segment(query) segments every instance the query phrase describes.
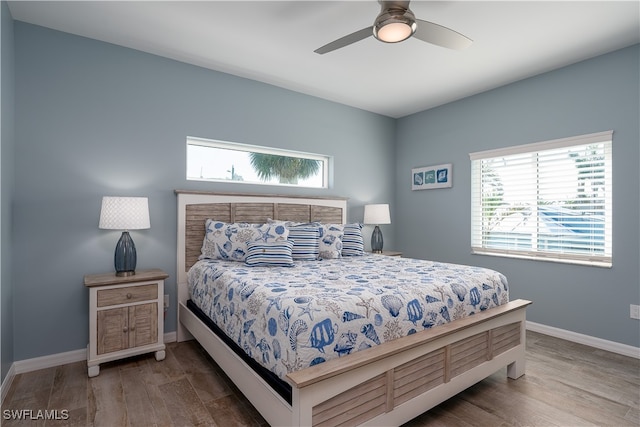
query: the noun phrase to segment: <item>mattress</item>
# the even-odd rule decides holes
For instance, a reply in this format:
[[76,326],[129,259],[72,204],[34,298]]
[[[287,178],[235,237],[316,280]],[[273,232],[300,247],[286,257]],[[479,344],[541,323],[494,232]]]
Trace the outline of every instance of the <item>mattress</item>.
[[217,260],[200,260],[188,271],[188,284],[191,301],[251,358],[282,379],[289,373],[452,321],[509,302],[507,279],[500,273],[486,268],[370,254],[363,256],[296,262],[294,267],[250,267],[240,262]]

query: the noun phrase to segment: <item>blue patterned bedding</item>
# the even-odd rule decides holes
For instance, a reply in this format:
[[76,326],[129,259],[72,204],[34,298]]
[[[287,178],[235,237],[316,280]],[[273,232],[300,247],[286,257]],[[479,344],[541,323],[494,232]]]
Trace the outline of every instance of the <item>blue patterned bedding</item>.
[[378,255],[296,262],[294,267],[249,267],[239,262],[216,260],[199,260],[188,272],[190,299],[251,357],[281,378],[288,373],[467,316],[508,302],[508,286],[506,278],[498,272],[484,268]]

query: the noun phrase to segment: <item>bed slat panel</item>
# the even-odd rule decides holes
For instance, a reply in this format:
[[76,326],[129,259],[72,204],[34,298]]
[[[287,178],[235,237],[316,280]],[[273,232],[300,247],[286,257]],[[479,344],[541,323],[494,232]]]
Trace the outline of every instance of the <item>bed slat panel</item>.
[[445,353],[444,349],[439,349],[405,364],[395,368],[394,393],[394,397],[393,402],[395,407],[445,382]]
[[387,399],[386,393],[387,387],[386,374],[381,374],[326,401],[314,407],[312,411],[312,425],[317,427],[334,426],[351,426],[360,424],[385,412],[385,403]]
[[519,345],[521,336],[520,331],[520,322],[518,322],[497,328],[492,331],[492,357],[502,353],[510,349]]
[[311,207],[311,221],[315,221],[324,223],[329,224],[329,223],[340,224],[342,223],[342,210],[339,208],[323,206],[313,205]]
[[481,354],[487,361],[489,345],[489,338],[487,333],[480,333],[482,334],[475,335],[452,345],[451,361],[454,365],[462,360]]
[[338,412],[333,410],[346,400],[356,398],[361,394],[380,388],[385,382],[384,376],[387,374],[381,374],[358,385],[357,388],[352,388],[341,393],[333,398],[315,406],[316,413],[318,414],[318,420],[322,420],[323,418],[320,414],[324,412]]
[[259,224],[265,223],[268,218],[274,218],[275,214],[274,203],[232,203],[232,222],[241,222]]
[[451,357],[450,361],[451,371],[451,378],[455,377],[489,360],[489,333],[481,333],[459,341],[451,345]]
[[444,366],[444,349],[440,349],[429,353],[419,358],[399,366],[395,370],[395,374],[396,382],[403,380],[407,376],[419,375],[425,368],[425,366],[429,366],[438,363],[442,363]]
[[303,223],[311,221],[311,205],[294,204],[280,203],[276,205],[276,215],[272,218],[284,221],[303,222]]
[[411,387],[407,386],[395,390],[394,406],[397,406],[432,389],[433,389],[440,385],[445,383],[443,373],[434,374],[430,377],[424,377],[412,384]]
[[412,384],[416,384],[421,381],[424,382],[428,382],[441,377],[444,383],[444,357],[440,360],[431,365],[425,364],[422,368],[422,370],[412,375],[407,375],[402,378],[397,378],[394,382],[394,390],[396,390],[395,394],[398,395],[403,394],[410,390]]
[[356,408],[352,411],[347,411],[332,419],[325,423],[313,427],[352,427],[360,425],[369,420],[385,412],[385,407],[386,395],[381,395]]

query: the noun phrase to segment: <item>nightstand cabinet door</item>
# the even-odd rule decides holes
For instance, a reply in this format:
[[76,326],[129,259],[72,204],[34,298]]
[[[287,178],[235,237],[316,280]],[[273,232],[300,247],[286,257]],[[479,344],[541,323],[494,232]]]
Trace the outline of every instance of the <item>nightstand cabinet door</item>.
[[97,354],[104,354],[125,349],[129,346],[128,327],[128,308],[124,307],[99,311],[97,314],[98,319],[97,324]]
[[158,316],[158,303],[149,303],[146,304],[129,307],[129,347],[137,347],[152,344],[158,341],[158,326],[157,322]]

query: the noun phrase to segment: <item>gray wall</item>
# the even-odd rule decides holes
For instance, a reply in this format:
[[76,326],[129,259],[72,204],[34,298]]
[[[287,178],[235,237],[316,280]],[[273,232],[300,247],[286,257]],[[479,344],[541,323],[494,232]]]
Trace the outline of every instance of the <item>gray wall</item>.
[[[15,98],[2,92],[2,341],[9,340],[9,354],[2,350],[3,376],[6,362],[85,348],[88,338],[88,293],[82,284],[83,274],[112,271],[113,250],[120,233],[97,229],[102,195],[137,195],[150,197],[151,229],[132,232],[138,250],[138,268],[162,267],[172,276],[167,283],[172,305],[164,330],[175,331],[176,204],[173,189],[185,189],[292,194],[302,192],[292,188],[187,182],[185,178],[185,137],[189,135],[334,155],[334,185],[330,190],[306,189],[303,194],[351,196],[349,220],[362,220],[363,204],[392,202],[392,225],[384,226],[385,248],[403,250],[407,256],[488,266],[504,272],[511,279],[512,297],[533,299],[529,317],[533,321],[638,347],[638,321],[629,319],[629,302],[639,303],[639,198],[638,45],[418,114],[396,120],[274,87],[120,47],[14,21],[15,50],[10,35],[5,37],[6,7],[3,3],[3,91],[15,77]],[[614,129],[614,268],[604,269],[469,255],[469,152],[606,130]],[[453,162],[455,183],[452,189],[410,192],[410,167]],[[15,113],[15,120],[5,119],[5,110]],[[8,46],[9,56],[9,70],[4,70]],[[5,318],[11,309],[9,326],[5,329]]]
[[[19,360],[84,348],[88,341],[88,293],[82,283],[85,274],[113,271],[113,252],[120,232],[97,229],[102,195],[149,196],[151,229],[131,232],[138,251],[138,268],[163,267],[171,276],[167,281],[172,308],[167,317],[165,331],[175,331],[176,207],[175,189],[346,196],[349,200],[349,220],[362,221],[364,203],[391,201],[395,185],[391,174],[374,174],[370,171],[393,171],[395,124],[393,119],[256,82],[108,44],[15,21],[16,119],[14,229],[14,308],[15,360]],[[301,190],[272,186],[186,182],[186,135],[328,154],[334,157],[334,187],[328,190],[313,189]],[[393,244],[392,228],[385,234],[390,248]]]
[[[395,203],[397,207],[396,238],[405,254],[413,257],[484,266],[497,269],[509,278],[512,297],[529,299],[534,302],[528,312],[528,320],[555,327],[638,347],[640,343],[639,321],[629,318],[629,303],[640,304],[640,277],[638,267],[640,259],[640,199],[639,147],[640,135],[639,45],[637,45],[401,119],[397,123],[396,178],[397,185]],[[591,133],[613,129],[613,268],[609,269],[492,257],[470,254],[470,152]],[[411,167],[453,162],[453,188],[411,192]]]
[[0,348],[1,369],[0,382],[4,380],[14,360],[13,329],[13,292],[12,269],[12,203],[14,191],[14,160],[14,48],[13,21],[6,2],[2,1],[0,5],[0,51],[1,55],[0,82],[0,186],[1,190],[0,205],[0,323],[1,333]]

